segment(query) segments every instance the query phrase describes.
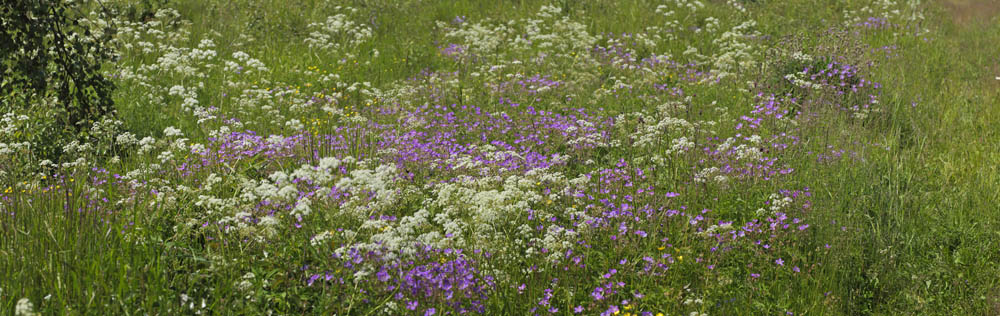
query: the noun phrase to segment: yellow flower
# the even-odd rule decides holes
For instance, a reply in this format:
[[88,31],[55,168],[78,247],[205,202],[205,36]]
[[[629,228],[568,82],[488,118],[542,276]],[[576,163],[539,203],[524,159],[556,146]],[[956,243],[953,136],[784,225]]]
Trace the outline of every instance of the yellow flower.
[[664,316],[664,314],[662,313],[657,313],[656,316]]

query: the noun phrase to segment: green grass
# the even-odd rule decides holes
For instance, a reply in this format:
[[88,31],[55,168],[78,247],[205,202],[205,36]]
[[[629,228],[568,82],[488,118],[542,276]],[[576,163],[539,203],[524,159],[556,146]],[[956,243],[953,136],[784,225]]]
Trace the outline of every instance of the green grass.
[[[918,36],[892,36],[883,32],[850,38],[873,47],[895,44],[900,56],[882,61],[869,72],[872,80],[882,83],[882,111],[869,120],[855,120],[833,113],[798,129],[804,144],[787,155],[796,172],[783,182],[739,185],[732,190],[693,187],[683,194],[705,197],[688,202],[691,208],[709,208],[738,223],[755,217],[749,213],[777,189],[811,187],[813,205],[806,216],[814,228],[787,241],[788,255],[808,263],[809,277],[778,273],[766,282],[721,281],[743,275],[739,263],[769,263],[747,252],[721,263],[718,275],[682,266],[662,281],[635,278],[643,289],[678,292],[686,283],[701,285],[711,298],[701,310],[714,314],[777,314],[789,311],[811,315],[995,315],[1000,308],[1000,169],[1000,73],[1000,20],[994,18],[968,23],[956,23],[944,6],[926,3],[928,33]],[[181,195],[181,202],[164,208],[142,201],[127,207],[111,207],[102,213],[75,212],[86,199],[66,195],[81,190],[90,172],[77,170],[76,183],[23,179],[46,185],[60,183],[60,196],[35,192],[5,195],[11,200],[0,219],[0,313],[10,313],[19,299],[28,297],[43,314],[177,314],[208,296],[209,314],[324,313],[363,314],[369,306],[337,290],[303,287],[297,269],[306,264],[321,265],[327,255],[306,244],[314,230],[290,231],[284,240],[245,244],[213,241],[212,235],[185,226],[191,215],[208,210],[193,204],[196,194]],[[335,53],[315,51],[303,44],[308,24],[336,13],[335,5],[324,1],[175,1],[165,3],[191,22],[189,39],[176,44],[196,48],[200,38],[216,38],[218,56],[228,57],[239,50],[261,60],[271,71],[239,77],[240,82],[262,88],[296,87],[308,93],[334,93],[302,73],[311,67],[340,74],[342,82],[368,82],[380,88],[415,76],[423,70],[462,71],[463,88],[475,91],[467,100],[450,101],[498,107],[496,99],[475,85],[483,83],[437,52],[443,33],[434,23],[464,15],[468,21],[508,21],[533,16],[540,4],[533,1],[343,2],[375,21],[374,37],[357,51],[379,50],[379,57],[362,54],[345,64],[335,63]],[[777,47],[783,38],[808,49],[830,44],[830,37],[817,36],[842,18],[842,8],[858,8],[863,1],[743,1],[757,22],[764,47]],[[116,93],[116,105],[125,129],[139,136],[162,137],[166,127],[177,126],[194,142],[205,141],[210,131],[180,111],[180,100],[148,101],[154,89],[127,82]],[[655,4],[644,1],[559,1],[570,17],[582,19],[591,33],[636,33],[660,21]],[[232,100],[238,89],[225,87],[230,75],[219,69],[207,69],[207,78],[189,78],[166,73],[149,81],[152,86],[205,85],[198,92],[199,103],[234,112],[243,108]],[[715,102],[733,113],[746,113],[753,96],[741,90],[743,82],[727,82],[714,87],[690,86],[696,104]],[[540,102],[556,111],[563,105],[585,107],[610,115],[655,107],[639,97],[606,98],[592,104],[550,98]],[[487,314],[522,314],[541,296],[541,287],[532,287],[526,298],[511,288],[499,288],[487,302]],[[201,177],[211,172],[265,178],[267,172],[316,161],[305,159],[279,162],[257,161],[238,166],[240,170],[202,170]],[[122,162],[94,165],[120,174],[156,160],[156,156],[121,152]],[[808,151],[821,152],[829,145],[857,152],[858,157],[820,165]],[[597,283],[598,267],[614,266],[618,253],[608,251],[606,259],[595,255],[589,276],[564,276],[578,282]],[[248,271],[271,280],[268,286],[257,284],[249,295],[234,285]],[[583,85],[594,90],[624,72],[604,67]],[[649,153],[618,151],[591,155],[606,165]],[[246,122],[261,135],[288,133],[287,129],[264,122]],[[655,303],[671,314],[680,314],[679,294]],[[688,112],[687,120],[713,119],[717,114],[708,108]],[[136,194],[107,185],[105,194],[114,200]],[[151,64],[148,57],[123,56],[123,65]],[[163,178],[195,188],[203,182],[169,175]],[[683,176],[661,175],[664,185],[682,185]],[[686,47],[666,42],[662,48],[679,55]],[[688,172],[692,166],[679,161],[672,173]],[[232,197],[235,184],[212,193]],[[725,12],[716,1],[708,1],[710,12]],[[418,208],[420,202],[408,201],[397,208]],[[330,216],[322,221],[333,226],[343,219]],[[360,97],[345,102],[362,109]],[[265,118],[270,114],[252,111],[249,115]],[[574,305],[567,303],[559,313],[570,311]],[[570,68],[552,71],[572,75]],[[543,287],[548,279],[532,279]],[[238,40],[243,33],[255,40]],[[372,116],[392,124],[394,119]],[[282,115],[296,115],[282,107]],[[185,302],[180,295],[197,298]]]

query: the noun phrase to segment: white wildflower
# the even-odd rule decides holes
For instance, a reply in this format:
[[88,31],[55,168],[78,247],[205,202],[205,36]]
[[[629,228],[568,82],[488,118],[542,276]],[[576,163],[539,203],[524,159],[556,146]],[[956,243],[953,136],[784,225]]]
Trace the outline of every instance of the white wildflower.
[[18,299],[15,309],[14,315],[19,316],[32,316],[41,315],[34,311],[34,306],[31,301],[27,298],[23,298],[19,300]]
[[175,127],[171,126],[166,128],[165,127],[164,132],[165,136],[170,137],[179,137],[183,136],[183,132],[179,129]]

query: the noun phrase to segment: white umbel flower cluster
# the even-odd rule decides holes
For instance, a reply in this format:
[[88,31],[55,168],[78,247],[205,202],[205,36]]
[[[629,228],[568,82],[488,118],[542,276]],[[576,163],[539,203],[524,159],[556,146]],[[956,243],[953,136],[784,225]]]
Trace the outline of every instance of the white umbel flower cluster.
[[23,298],[18,300],[15,307],[14,314],[16,316],[36,316],[41,315],[34,311],[34,306],[31,301],[27,298]]
[[356,48],[369,40],[373,37],[373,31],[371,27],[353,20],[353,15],[357,14],[358,10],[354,8],[337,6],[336,10],[343,12],[329,17],[323,22],[312,23],[308,25],[309,29],[313,30],[305,40],[305,42],[310,48],[322,50],[335,54],[346,54],[347,59],[354,56]]

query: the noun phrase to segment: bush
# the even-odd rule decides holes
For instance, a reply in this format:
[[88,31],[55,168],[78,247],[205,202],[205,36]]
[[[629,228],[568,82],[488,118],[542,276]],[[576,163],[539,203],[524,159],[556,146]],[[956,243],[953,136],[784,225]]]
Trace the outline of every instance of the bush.
[[[6,135],[2,141],[29,140],[37,138],[30,135],[82,137],[87,135],[87,129],[102,117],[113,112],[112,92],[115,84],[101,72],[102,65],[117,58],[111,45],[115,29],[101,18],[90,20],[81,12],[90,12],[90,7],[98,7],[86,1],[39,0],[6,0],[0,7],[0,63],[3,67],[0,82],[0,103],[5,113],[38,114],[31,116],[35,130],[23,131],[19,135]],[[61,153],[60,147],[67,137],[49,138],[40,143],[49,148],[36,148],[43,151],[32,153],[40,158],[57,160]]]
[[81,24],[82,17],[79,13],[87,6],[85,2],[13,0],[0,7],[0,30],[0,54],[3,66],[3,77],[0,87],[3,97],[7,98],[16,93],[32,93],[41,97],[55,95],[65,110],[64,117],[57,118],[67,126],[78,130],[87,127],[97,118],[113,111],[111,95],[115,85],[101,73],[101,65],[115,57],[110,44],[115,29],[100,20],[89,25]]

